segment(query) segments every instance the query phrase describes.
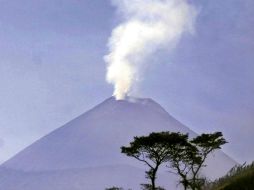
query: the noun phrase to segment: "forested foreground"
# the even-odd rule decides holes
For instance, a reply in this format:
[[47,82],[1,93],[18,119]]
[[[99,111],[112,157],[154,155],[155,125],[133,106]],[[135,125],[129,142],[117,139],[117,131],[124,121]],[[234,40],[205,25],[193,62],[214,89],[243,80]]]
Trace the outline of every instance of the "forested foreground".
[[206,190],[254,190],[254,161],[252,164],[248,165],[242,164],[244,165],[237,166],[231,169],[231,171],[225,176],[207,185],[208,186],[203,189]]

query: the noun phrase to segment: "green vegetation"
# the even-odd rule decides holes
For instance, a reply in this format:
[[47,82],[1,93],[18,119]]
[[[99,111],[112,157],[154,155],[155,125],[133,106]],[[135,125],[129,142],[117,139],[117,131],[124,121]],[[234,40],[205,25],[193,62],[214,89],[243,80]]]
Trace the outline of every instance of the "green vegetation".
[[146,177],[151,180],[151,184],[142,185],[143,189],[156,190],[162,189],[161,187],[157,187],[155,183],[157,172],[160,166],[164,164],[171,169],[173,173],[177,174],[179,177],[179,183],[182,184],[185,190],[189,189],[194,190],[200,190],[205,183],[205,177],[200,176],[199,172],[201,168],[205,167],[204,163],[208,155],[216,149],[220,149],[222,145],[226,143],[221,132],[217,132],[210,134],[204,134],[200,135],[193,139],[189,139],[188,134],[184,134],[171,132],[159,132],[155,133],[151,133],[149,136],[134,137],[134,141],[130,143],[130,147],[121,147],[123,153],[140,161],[146,164],[149,169],[146,173]]
[[230,170],[230,172],[225,176],[211,183],[207,184],[207,186],[203,189],[206,190],[253,190],[254,188],[254,161],[252,164],[248,165],[242,164],[244,165],[236,166]]

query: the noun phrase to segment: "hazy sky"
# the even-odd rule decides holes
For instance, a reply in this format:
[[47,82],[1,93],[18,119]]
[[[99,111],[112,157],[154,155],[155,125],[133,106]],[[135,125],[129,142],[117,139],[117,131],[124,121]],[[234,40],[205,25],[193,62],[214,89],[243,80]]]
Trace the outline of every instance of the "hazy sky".
[[[0,162],[4,161],[39,138],[60,126],[99,103],[112,94],[113,87],[105,83],[105,64],[102,57],[107,53],[107,40],[113,28],[119,23],[119,19],[115,13],[115,9],[111,5],[109,0],[11,0],[0,0]],[[140,84],[134,95],[144,97],[150,97],[159,103],[173,116],[196,132],[203,132],[222,131],[229,143],[224,147],[224,151],[241,163],[254,160],[254,62],[254,0],[220,0],[204,1],[192,0],[199,11],[196,26],[195,36],[187,35],[183,37],[177,47],[173,52],[161,50],[148,59],[152,63],[147,67]]]

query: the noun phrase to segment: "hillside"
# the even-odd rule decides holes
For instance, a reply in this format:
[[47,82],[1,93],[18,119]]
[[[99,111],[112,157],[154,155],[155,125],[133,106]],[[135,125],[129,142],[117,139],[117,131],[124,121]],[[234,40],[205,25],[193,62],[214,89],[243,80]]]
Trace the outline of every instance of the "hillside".
[[209,186],[204,189],[209,190],[253,190],[254,188],[254,161],[252,164],[245,166],[247,165],[243,165],[237,166],[231,169],[229,173],[225,176],[208,185]]

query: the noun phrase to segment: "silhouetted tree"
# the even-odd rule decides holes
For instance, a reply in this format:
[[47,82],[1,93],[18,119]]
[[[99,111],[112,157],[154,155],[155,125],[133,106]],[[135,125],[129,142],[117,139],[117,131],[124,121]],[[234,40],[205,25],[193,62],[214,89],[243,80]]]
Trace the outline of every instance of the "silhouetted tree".
[[121,147],[123,153],[140,161],[145,163],[150,169],[146,172],[146,177],[151,180],[151,185],[147,184],[143,185],[143,189],[145,187],[148,189],[154,190],[158,189],[155,184],[156,176],[158,170],[160,165],[164,163],[169,163],[167,166],[174,170],[174,173],[180,177],[180,182],[183,186],[185,190],[189,188],[193,190],[200,190],[205,181],[205,178],[199,175],[201,167],[205,167],[204,163],[209,154],[215,150],[220,149],[223,144],[227,143],[223,136],[221,132],[217,132],[209,134],[203,134],[196,137],[191,140],[189,140],[188,134],[184,134],[171,132],[158,132],[156,133],[152,133],[148,136],[134,137],[134,141],[130,143],[130,147]]
[[169,164],[168,167],[172,168],[175,172],[180,178],[181,179],[180,182],[183,186],[185,190],[190,186],[189,174],[191,170],[192,165],[199,164],[201,161],[200,157],[196,155],[198,155],[198,149],[188,141],[188,135],[185,143],[183,144],[177,144],[170,149],[170,153],[168,159]]
[[[200,158],[200,162],[199,160],[198,164],[194,164],[191,168],[192,174],[192,179],[193,185],[194,185],[193,189],[201,189],[200,184],[199,186],[200,180],[198,177],[199,172],[201,168],[205,166],[204,163],[209,154],[218,149],[221,149],[221,146],[227,143],[227,141],[223,138],[223,134],[220,132],[214,132],[216,133],[207,134],[203,134],[199,136],[198,136],[192,140],[191,139],[191,143],[195,145],[198,149],[198,155]],[[197,185],[197,187],[195,187],[196,183]]]
[[227,143],[223,136],[221,132],[217,132],[210,134],[204,134],[200,135],[193,139],[188,141],[185,145],[177,145],[172,148],[169,158],[169,166],[176,171],[176,173],[181,177],[180,183],[183,185],[185,189],[191,188],[193,190],[200,190],[202,186],[205,182],[205,178],[199,176],[200,168],[205,167],[204,163],[209,154],[215,150],[220,149],[223,144]]
[[146,164],[149,168],[149,169],[146,173],[146,177],[151,180],[151,190],[156,190],[155,179],[156,181],[156,175],[160,165],[168,161],[170,153],[170,150],[177,144],[183,144],[183,145],[187,142],[187,138],[188,136],[183,134],[177,133],[164,132],[161,132],[157,133],[152,133],[148,136],[134,137],[134,141],[130,143],[130,147],[121,147],[122,153],[126,154],[126,155],[134,158]]

